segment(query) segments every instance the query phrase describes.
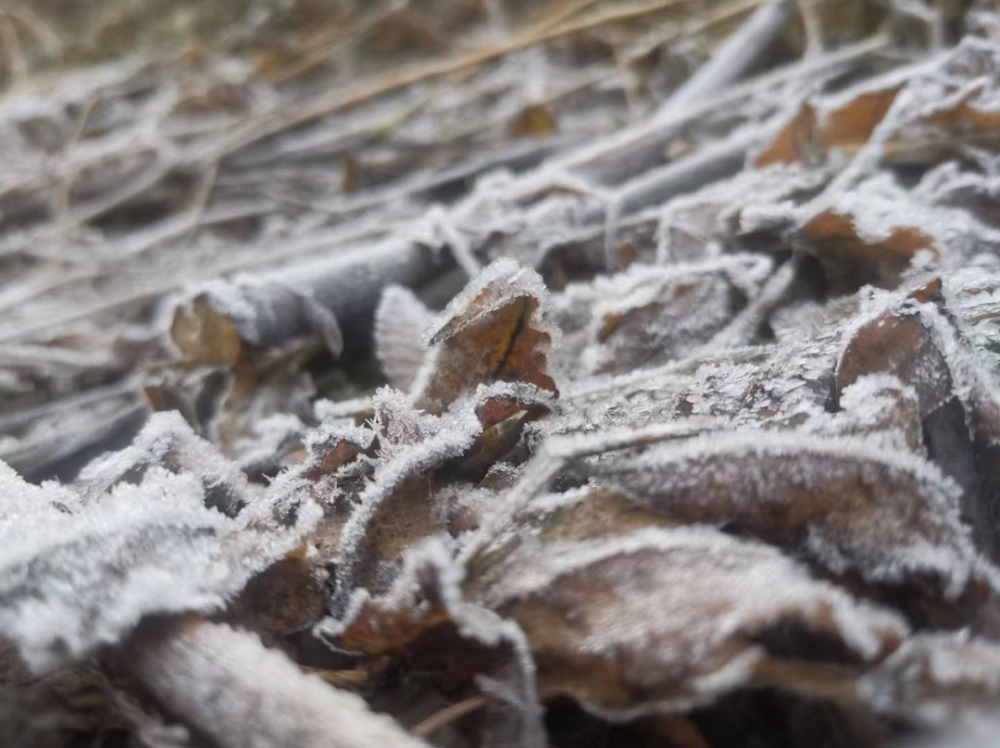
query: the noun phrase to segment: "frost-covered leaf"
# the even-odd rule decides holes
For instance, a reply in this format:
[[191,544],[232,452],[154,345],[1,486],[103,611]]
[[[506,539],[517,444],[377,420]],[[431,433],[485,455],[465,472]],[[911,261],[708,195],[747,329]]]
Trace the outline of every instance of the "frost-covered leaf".
[[447,516],[432,498],[436,487],[432,475],[448,460],[457,458],[471,448],[483,428],[470,404],[462,403],[440,416],[418,412],[398,393],[384,389],[376,401],[376,423],[380,424],[380,453],[384,451],[384,458],[376,461],[371,479],[360,491],[355,500],[356,505],[342,532],[341,543],[336,559],[338,585],[341,595],[349,595],[358,586],[377,592],[384,591],[394,579],[404,550],[419,539],[441,532],[446,526]]
[[[908,629],[897,616],[854,601],[830,585],[811,579],[803,569],[766,546],[733,539],[706,528],[645,528],[607,540],[554,540],[542,546],[527,542],[483,583],[478,594],[484,604],[516,619],[524,629],[538,665],[540,689],[546,695],[566,694],[601,712],[622,716],[657,709],[687,709],[764,678],[769,667],[787,658],[801,661],[861,663],[877,662],[896,647]],[[794,690],[794,679],[783,685]]]
[[929,463],[912,454],[887,452],[883,443],[840,437],[809,437],[802,434],[749,432],[707,436],[651,448],[639,456],[596,465],[592,471],[608,484],[629,492],[642,504],[685,522],[734,523],[759,537],[799,550],[836,573],[854,570],[870,581],[903,584],[914,574],[934,579],[942,594],[954,598],[983,573],[967,530],[959,518],[959,488]]
[[819,96],[803,103],[783,124],[770,142],[755,158],[755,165],[762,166],[776,162],[809,161],[822,157],[826,150],[841,150],[854,153],[869,145],[877,147],[880,157],[892,160],[902,154],[911,158],[946,138],[974,140],[977,134],[995,127],[998,120],[995,83],[1000,63],[994,48],[981,40],[968,36],[960,45],[927,62],[893,71],[831,95]]
[[[196,438],[179,416],[155,415],[131,448],[106,456],[89,468],[80,501],[67,502],[68,489],[29,487],[8,475],[3,504],[11,509],[0,521],[3,552],[0,556],[0,634],[14,643],[27,663],[38,672],[87,654],[99,646],[118,644],[144,617],[156,614],[220,610],[252,576],[297,547],[300,538],[319,518],[319,509],[306,496],[291,497],[269,492],[243,493],[247,480],[209,445]],[[226,497],[239,490],[240,502],[226,504],[229,516],[216,509],[220,490]],[[119,482],[128,475],[135,482]]]
[[542,712],[535,681],[535,667],[523,632],[517,624],[467,599],[462,589],[464,572],[456,563],[448,544],[441,538],[429,538],[413,544],[406,554],[399,574],[392,586],[379,596],[357,595],[341,620],[328,622],[324,629],[338,647],[372,656],[396,658],[402,666],[418,669],[424,662],[444,671],[450,693],[461,690],[483,693],[490,697],[477,741],[487,745],[519,745],[542,748],[547,744],[541,722]]
[[419,406],[439,413],[464,393],[473,392],[478,385],[496,382],[524,382],[555,393],[557,387],[548,373],[547,353],[556,329],[546,321],[548,294],[538,274],[510,260],[500,260],[489,267],[457,296],[431,327],[427,336],[432,348],[414,387],[415,399]]
[[874,81],[870,81],[834,96],[818,98],[804,103],[793,112],[774,137],[754,158],[754,166],[761,167],[776,163],[809,162],[821,158],[827,150],[834,149],[854,152],[867,144],[876,128],[888,112],[903,84],[899,73]]
[[996,701],[1000,696],[1000,647],[992,640],[971,637],[966,633],[934,633],[915,636],[906,641],[894,654],[875,671],[866,676],[860,684],[861,695],[880,711],[920,723],[946,725],[958,720],[972,720],[995,716]]
[[402,390],[408,390],[415,380],[427,354],[422,340],[433,321],[433,315],[410,290],[400,286],[389,286],[384,290],[374,318],[374,342],[376,354],[391,385]]
[[591,290],[591,320],[584,334],[588,345],[583,351],[579,362],[568,362],[565,367],[571,371],[582,365],[585,372],[608,373],[630,371],[637,366],[653,366],[683,357],[699,349],[732,320],[737,311],[754,295],[770,269],[770,263],[758,257],[738,256],[700,265],[634,266],[624,273],[595,281]]
[[894,374],[915,390],[924,440],[929,458],[962,487],[961,505],[964,519],[972,529],[978,546],[995,558],[997,553],[996,531],[990,517],[990,508],[984,501],[965,409],[958,393],[958,385],[953,376],[935,328],[948,323],[938,317],[938,326],[926,317],[937,313],[931,309],[919,314],[916,310],[887,311],[858,327],[842,354],[837,371],[838,389],[853,383],[863,374],[885,372]]

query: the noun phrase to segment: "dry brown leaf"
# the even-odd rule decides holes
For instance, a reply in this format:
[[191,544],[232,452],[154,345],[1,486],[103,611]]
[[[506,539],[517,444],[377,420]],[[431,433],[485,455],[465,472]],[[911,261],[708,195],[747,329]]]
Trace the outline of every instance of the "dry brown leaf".
[[[812,580],[801,568],[766,546],[736,540],[706,528],[644,529],[609,539],[578,541],[554,540],[542,546],[528,544],[508,560],[479,594],[486,604],[517,620],[525,631],[538,664],[540,689],[545,695],[566,694],[597,710],[620,717],[660,709],[687,709],[753,682],[766,662],[784,660],[858,664],[876,662],[897,647],[907,628],[895,615],[856,602],[828,584]],[[814,675],[821,680],[823,669],[820,665]],[[796,689],[791,677],[785,687]]]
[[937,250],[936,240],[917,226],[892,226],[883,238],[871,239],[858,230],[854,216],[840,212],[836,209],[827,209],[806,220],[800,231],[802,239],[824,249],[845,253],[863,261],[872,258],[877,260],[897,258],[904,261],[911,260],[918,250]]
[[836,437],[820,437],[794,433],[743,432],[707,437],[651,448],[640,456],[595,465],[594,473],[631,494],[643,505],[683,522],[730,523],[768,541],[795,548],[836,573],[853,570],[874,583],[906,584],[913,575],[931,579],[939,595],[953,600],[983,575],[966,527],[959,521],[959,488],[931,464],[912,454],[893,452],[883,443]]
[[[887,311],[857,328],[842,355],[837,369],[837,386],[840,391],[864,374],[887,371],[915,389],[924,439],[929,458],[962,487],[961,503],[963,519],[972,529],[977,546],[993,559],[997,558],[997,536],[990,508],[984,501],[973,444],[969,434],[968,419],[947,359],[935,334],[933,323],[926,320],[924,314],[936,314],[929,310],[922,313],[903,309],[896,311]],[[918,296],[931,296],[938,284],[931,284],[917,291]]]
[[839,150],[854,153],[867,144],[875,129],[886,116],[901,88],[900,83],[880,88],[863,87],[857,94],[841,94],[834,105],[821,99],[815,102],[804,102],[766,147],[754,157],[753,163],[757,168],[775,163],[814,162],[828,150]]
[[995,716],[996,701],[1000,695],[1000,649],[994,641],[972,637],[965,633],[951,634],[919,634],[909,639],[881,666],[862,680],[860,694],[882,712],[917,723],[942,725],[977,715],[981,718]]
[[500,260],[486,270],[451,302],[430,334],[431,353],[415,386],[415,400],[419,407],[439,413],[464,393],[472,393],[478,385],[496,382],[522,382],[555,393],[556,385],[548,373],[547,355],[554,329],[546,323],[547,292],[538,274],[509,260]]
[[200,364],[212,365],[233,366],[240,358],[242,343],[238,329],[231,319],[219,313],[203,301],[196,300],[188,307],[181,308],[173,319],[170,331],[171,338],[186,359]]
[[613,373],[630,371],[638,367],[663,364],[690,354],[706,344],[727,325],[745,304],[755,285],[765,277],[769,266],[758,258],[736,257],[721,263],[706,263],[685,268],[637,266],[607,282],[595,284],[594,318],[589,331],[590,344],[584,355],[583,364],[590,370],[600,373]]
[[529,104],[517,114],[512,120],[509,126],[512,137],[543,137],[558,133],[558,123],[550,108],[546,104]]

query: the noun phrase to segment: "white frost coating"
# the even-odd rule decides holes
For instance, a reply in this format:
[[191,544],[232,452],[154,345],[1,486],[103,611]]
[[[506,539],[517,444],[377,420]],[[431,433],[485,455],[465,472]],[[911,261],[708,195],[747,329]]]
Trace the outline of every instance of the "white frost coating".
[[375,411],[374,426],[380,435],[379,446],[380,455],[388,459],[392,457],[400,448],[425,441],[436,435],[449,424],[447,419],[416,409],[405,394],[391,387],[380,387],[371,399]]
[[856,381],[844,389],[840,397],[840,406],[844,409],[849,410],[859,418],[866,418],[878,412],[878,406],[872,406],[872,402],[876,401],[888,391],[895,392],[914,400],[918,395],[912,386],[903,383],[896,375],[884,372],[877,372],[859,377]]
[[488,384],[478,384],[475,392],[461,396],[452,407],[453,411],[464,408],[470,408],[478,415],[483,407],[493,400],[512,400],[521,408],[538,405],[553,409],[557,402],[556,396],[550,391],[526,382],[495,381]]
[[902,450],[925,457],[917,391],[912,386],[905,384],[895,375],[883,372],[863,375],[843,390],[839,399],[840,411],[834,415],[823,412],[816,414],[802,426],[807,431],[820,434],[848,436],[854,434],[862,434],[873,443],[878,442],[886,453]]
[[354,399],[334,402],[327,399],[319,399],[314,403],[314,415],[320,422],[333,421],[341,421],[348,420],[353,421],[355,414],[369,410],[372,402],[368,396]]
[[101,494],[129,472],[138,468],[163,462],[170,455],[186,470],[204,479],[208,487],[224,487],[239,495],[247,490],[247,478],[236,464],[227,460],[215,446],[194,434],[190,426],[177,411],[154,412],[131,445],[117,452],[111,452],[91,462],[80,472],[79,481],[87,487],[87,495]]
[[[496,261],[486,268],[456,296],[452,300],[443,312],[434,319],[425,336],[425,341],[429,344],[435,343],[479,321],[517,297],[530,296],[538,299],[541,306],[538,319],[545,319],[548,300],[548,291],[542,279],[535,270],[520,265],[514,260],[505,258]],[[470,315],[459,324],[453,327],[448,324],[457,317],[462,317],[475,304],[476,314]],[[558,330],[550,325],[544,329],[551,335],[558,335]]]
[[657,261],[664,264],[682,262],[711,256],[723,250],[717,243],[730,235],[732,223],[737,223],[741,231],[748,232],[762,227],[767,221],[755,217],[767,214],[771,222],[787,222],[795,193],[805,193],[821,186],[826,176],[823,170],[806,171],[800,164],[774,164],[762,169],[746,170],[729,179],[721,180],[690,194],[681,195],[669,201],[663,209],[658,230]]
[[318,630],[329,636],[339,635],[355,621],[366,605],[373,605],[380,611],[411,611],[416,619],[426,610],[426,600],[419,606],[418,601],[428,591],[440,602],[462,636],[493,648],[506,642],[514,652],[513,686],[503,682],[503,689],[513,695],[505,702],[517,710],[523,720],[520,744],[528,748],[545,748],[546,743],[539,700],[535,685],[536,675],[535,664],[523,631],[516,622],[504,619],[486,608],[465,599],[461,588],[466,576],[465,566],[455,560],[453,540],[444,536],[433,536],[417,541],[404,552],[400,572],[387,592],[378,598],[372,598],[366,589],[358,589],[352,596],[348,610],[341,621],[329,619],[318,625]]
[[[679,528],[645,528],[616,538],[581,541],[554,541],[541,548],[527,546],[503,571],[502,576],[481,595],[484,604],[498,609],[525,600],[550,601],[560,580],[577,579],[584,590],[591,586],[598,591],[579,607],[570,624],[575,642],[569,646],[591,655],[623,660],[629,679],[650,688],[665,679],[686,686],[687,697],[665,706],[681,708],[708,701],[721,693],[747,683],[753,665],[765,655],[765,648],[754,643],[755,636],[791,620],[820,635],[834,635],[864,661],[879,660],[909,631],[900,616],[866,603],[861,603],[831,584],[811,578],[804,568],[767,545],[734,539],[710,528],[691,526]],[[568,604],[582,593],[573,585],[562,603]]]
[[[588,343],[579,358],[583,372],[599,371],[607,367],[629,368],[637,358],[647,365],[669,358],[679,358],[701,348],[730,322],[734,312],[730,289],[737,289],[745,296],[753,300],[773,268],[773,263],[764,256],[738,254],[700,263],[659,266],[634,265],[622,273],[597,279],[593,284],[590,322],[582,336]],[[641,329],[622,339],[607,331],[608,322],[631,314],[648,315]],[[564,366],[570,376],[579,377],[581,367]],[[661,313],[650,314],[660,306],[664,307]]]
[[859,685],[859,693],[880,712],[910,717],[922,722],[941,725],[948,724],[956,719],[969,720],[995,715],[996,702],[1000,695],[1000,647],[993,641],[973,637],[966,632],[921,634],[908,640],[877,670],[865,677]]
[[376,434],[370,429],[350,423],[346,423],[335,421],[325,421],[307,433],[303,440],[303,444],[310,452],[334,447],[339,441],[346,441],[363,449],[370,448]]
[[130,665],[154,695],[172,712],[183,715],[187,723],[219,745],[257,748],[429,748],[424,741],[407,733],[391,718],[373,713],[359,696],[333,688],[315,676],[305,674],[282,653],[265,648],[255,635],[220,625],[200,623],[189,626],[137,650]]
[[376,355],[390,383],[399,389],[408,390],[413,383],[426,357],[426,349],[422,341],[433,320],[431,312],[410,290],[400,286],[392,285],[384,289],[374,320],[374,345]]
[[[978,555],[959,516],[959,487],[930,463],[909,453],[885,451],[880,443],[860,438],[822,437],[799,433],[755,432],[716,434],[655,446],[635,458],[602,464],[600,474],[640,498],[669,509],[672,496],[683,496],[685,501],[703,502],[707,509],[718,500],[726,513],[750,512],[767,502],[787,502],[790,498],[808,502],[808,494],[832,480],[844,479],[870,486],[889,486],[872,495],[881,499],[864,507],[868,519],[855,518],[848,534],[838,524],[837,513],[808,518],[813,550],[837,547],[836,557],[822,553],[819,559],[837,570],[848,561],[868,578],[885,581],[902,580],[914,572],[931,572],[943,578],[948,595],[959,595],[973,575],[981,573]],[[789,458],[778,471],[766,463],[767,458]],[[844,497],[845,509],[851,497]]]
[[997,378],[984,364],[983,357],[972,350],[960,340],[956,330],[931,303],[918,306],[923,320],[932,334],[935,343],[944,356],[954,381],[955,393],[967,407],[988,403],[1000,403],[1000,383]]
[[[95,482],[81,486],[87,502],[74,501],[69,490],[53,486],[24,489],[5,466],[0,474],[4,513],[0,515],[0,636],[14,642],[28,666],[38,673],[85,655],[101,645],[119,643],[143,617],[154,614],[218,610],[256,573],[292,550],[321,517],[321,509],[305,495],[278,491],[242,492],[229,517],[207,506],[215,486],[246,488],[245,476],[195,436],[171,414],[158,414],[132,447],[104,458],[83,472]],[[146,467],[139,484],[113,483],[138,465]]]
[[296,443],[308,429],[301,419],[291,413],[276,413],[252,422],[252,434],[237,440],[233,446],[233,451],[238,457],[238,465],[242,471],[252,470],[282,456],[288,449],[289,445]]
[[547,454],[557,459],[569,459],[591,455],[598,455],[617,450],[671,440],[689,438],[724,428],[729,422],[723,419],[695,417],[659,424],[655,424],[641,428],[626,428],[612,429],[589,433],[576,433],[547,437],[544,447]]
[[[466,406],[455,408],[441,416],[420,415],[420,419],[433,419],[437,426],[422,441],[394,446],[391,460],[379,460],[376,466],[373,480],[358,496],[358,505],[342,530],[340,547],[337,557],[337,579],[342,589],[350,589],[360,546],[378,507],[403,480],[410,476],[440,464],[445,459],[456,457],[473,444],[481,429],[480,423],[472,409]],[[384,401],[390,399],[389,388],[382,388]]]
[[[551,320],[550,298],[543,281],[534,269],[522,266],[512,259],[505,258],[495,262],[485,269],[458,294],[428,328],[425,341],[430,347],[422,368],[418,373],[411,388],[411,400],[421,402],[440,376],[464,379],[470,364],[459,356],[452,356],[448,344],[449,339],[471,326],[479,323],[517,299],[532,298],[538,305],[531,315],[531,327],[549,337],[544,346],[551,346],[561,339],[561,331]],[[444,407],[451,402],[440,402],[433,405]]]
[[27,665],[35,672],[48,671],[68,659],[83,656],[100,644],[114,644],[147,613],[220,608],[226,594],[238,590],[248,575],[244,570],[220,562],[221,539],[234,528],[231,520],[204,507],[202,487],[192,476],[176,476],[153,468],[140,486],[122,486],[79,514],[17,513],[0,523],[0,635],[16,644]]
[[[884,647],[880,636],[873,636],[873,630],[891,631],[902,637],[908,628],[899,616],[865,603],[859,603],[835,586],[812,578],[804,568],[767,545],[739,540],[707,527],[690,526],[677,528],[644,528],[627,535],[598,540],[576,541],[557,541],[546,545],[545,551],[512,568],[498,585],[487,593],[486,602],[493,608],[507,601],[541,594],[558,579],[584,571],[607,560],[650,551],[665,555],[664,564],[669,570],[672,554],[677,554],[676,564],[688,557],[709,560],[712,566],[728,573],[740,572],[733,589],[715,587],[706,593],[729,600],[735,609],[708,624],[715,631],[714,636],[728,637],[751,622],[764,625],[771,615],[786,608],[806,610],[821,618],[826,605],[846,641],[860,656],[873,659]],[[640,636],[645,627],[670,620],[662,614],[670,609],[660,598],[650,601],[660,614],[650,611],[649,617],[615,621],[621,611],[612,605],[605,630],[620,629]],[[664,594],[685,597],[691,590],[665,589]],[[601,642],[594,642],[599,652],[602,648]]]
[[77,511],[80,507],[80,499],[74,492],[55,483],[45,483],[39,486],[26,482],[18,473],[5,463],[0,460],[0,522],[4,522],[12,517],[31,514],[56,516],[67,511]]

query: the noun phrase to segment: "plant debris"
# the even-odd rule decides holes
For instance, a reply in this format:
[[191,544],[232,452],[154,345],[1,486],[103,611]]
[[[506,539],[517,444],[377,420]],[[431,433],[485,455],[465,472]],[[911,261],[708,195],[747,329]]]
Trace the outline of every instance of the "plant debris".
[[[980,746],[1000,741],[1000,21],[989,5],[778,0],[269,2],[153,10],[142,0],[114,13],[47,0],[0,7],[2,61],[0,242],[0,745],[46,748],[284,748],[303,747],[575,748],[653,745],[675,748]],[[163,42],[116,54],[124,34]]]

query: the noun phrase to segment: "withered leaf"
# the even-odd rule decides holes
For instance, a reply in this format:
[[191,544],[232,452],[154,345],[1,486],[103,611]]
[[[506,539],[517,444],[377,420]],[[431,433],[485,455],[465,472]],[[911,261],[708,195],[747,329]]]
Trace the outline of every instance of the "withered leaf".
[[[244,494],[245,503],[231,509],[232,518],[211,508],[213,488],[232,486],[232,468],[208,445],[196,438],[177,414],[155,414],[133,447],[106,457],[93,466],[76,502],[67,500],[68,490],[48,486],[42,496],[32,496],[39,490],[13,479],[5,499],[15,498],[10,512],[0,518],[2,545],[0,596],[0,635],[14,643],[27,664],[37,673],[89,653],[99,646],[118,644],[146,615],[219,610],[251,577],[296,547],[301,536],[320,518],[318,508],[306,497],[285,497],[276,493]],[[136,483],[118,482],[131,473]],[[32,500],[20,503],[17,494]],[[132,472],[141,467],[139,479]]]
[[591,325],[587,333],[590,345],[583,352],[582,362],[587,370],[602,373],[630,371],[636,367],[662,364],[693,352],[705,344],[728,323],[765,278],[770,267],[769,263],[757,257],[738,256],[722,261],[686,266],[634,266],[624,273],[595,283]]
[[374,342],[376,354],[391,385],[402,390],[408,390],[415,380],[427,354],[422,341],[433,320],[431,313],[412,292],[402,286],[389,286],[384,291],[374,319]]
[[516,137],[522,137],[526,136],[537,137],[552,135],[558,131],[558,123],[556,118],[549,107],[544,104],[535,103],[525,106],[512,120],[509,126],[511,134]]
[[985,717],[994,715],[996,700],[1000,695],[1000,649],[994,641],[972,637],[965,633],[919,634],[909,639],[882,665],[863,679],[860,685],[861,694],[882,712],[919,723],[945,725],[962,716],[967,719],[976,714]]
[[936,580],[941,594],[951,598],[960,594],[973,579],[983,576],[967,529],[959,519],[959,491],[956,484],[942,475],[933,465],[912,454],[887,452],[884,444],[840,437],[808,437],[802,434],[747,432],[704,437],[652,447],[639,456],[601,463],[593,472],[609,484],[631,493],[642,504],[685,522],[735,523],[759,537],[796,549],[835,572],[854,570],[871,581],[904,583],[913,575],[926,575]]
[[934,250],[936,246],[934,239],[918,227],[902,226],[892,226],[881,229],[877,235],[867,236],[858,226],[858,217],[849,213],[842,213],[835,209],[830,209],[819,213],[808,220],[801,228],[801,235],[804,240],[828,248],[844,252],[878,252],[890,256],[897,256],[909,259],[919,250]]
[[[861,664],[878,661],[895,648],[908,629],[895,615],[856,602],[830,585],[811,579],[805,571],[767,546],[736,540],[706,528],[645,529],[610,539],[578,541],[555,540],[541,547],[527,546],[505,562],[502,571],[480,593],[483,602],[520,622],[538,664],[540,691],[546,695],[566,694],[601,712],[623,717],[658,709],[685,709],[711,701],[730,690],[755,682],[772,660],[790,659]],[[794,644],[780,632],[795,631]]]
[[208,304],[200,300],[196,300],[176,314],[171,324],[170,337],[187,360],[210,365],[232,366],[238,361],[242,348],[242,343],[238,329],[231,319],[217,312]]
[[473,392],[478,385],[496,382],[524,382],[555,393],[557,387],[548,372],[547,354],[555,329],[546,322],[548,295],[538,273],[509,260],[500,260],[489,267],[449,304],[430,331],[429,339],[432,349],[414,388],[416,404],[425,409],[440,412],[464,393]]
[[814,161],[826,151],[832,149],[854,152],[867,144],[875,129],[885,117],[903,84],[891,78],[887,81],[867,85],[830,98],[804,102],[788,120],[773,139],[754,159],[754,165],[760,167],[775,163],[807,162]]
[[534,665],[523,633],[517,624],[465,598],[461,585],[463,574],[442,538],[429,538],[412,545],[405,554],[402,568],[392,587],[376,598],[361,593],[341,620],[328,622],[325,629],[339,647],[373,656],[391,656],[403,661],[431,661],[433,667],[444,670],[442,676],[452,690],[469,686],[474,678],[479,690],[493,697],[486,704],[487,717],[478,740],[486,744],[516,744],[539,748],[547,744],[541,722],[541,709],[538,703]]
[[937,313],[900,310],[885,312],[859,327],[843,352],[837,371],[838,389],[855,382],[864,373],[891,372],[915,389],[924,438],[930,459],[963,487],[961,502],[964,519],[972,529],[978,546],[995,558],[997,554],[997,536],[990,515],[990,508],[984,504],[965,409],[959,397],[949,364],[932,327],[924,316]]

